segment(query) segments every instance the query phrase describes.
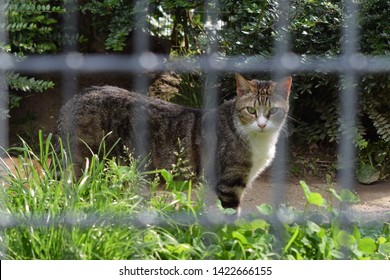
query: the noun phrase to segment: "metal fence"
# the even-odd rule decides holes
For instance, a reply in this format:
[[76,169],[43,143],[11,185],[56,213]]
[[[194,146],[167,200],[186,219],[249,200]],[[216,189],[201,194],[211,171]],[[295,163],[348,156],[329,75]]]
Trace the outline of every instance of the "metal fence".
[[[279,37],[275,42],[275,54],[269,58],[264,58],[256,56],[245,56],[223,57],[218,55],[218,43],[214,41],[208,45],[207,52],[196,60],[177,59],[173,61],[164,62],[165,57],[144,51],[148,43],[143,32],[136,32],[134,40],[134,54],[128,55],[95,55],[78,53],[74,46],[65,46],[64,53],[53,55],[32,55],[20,62],[13,56],[6,53],[0,53],[0,111],[7,108],[8,93],[5,84],[5,72],[11,70],[31,73],[60,72],[67,86],[63,88],[64,100],[75,94],[76,82],[69,77],[76,73],[94,73],[112,71],[135,73],[159,71],[173,69],[177,72],[188,72],[196,70],[209,72],[209,83],[216,83],[219,73],[226,72],[252,73],[257,72],[273,72],[276,78],[289,74],[317,71],[340,74],[343,91],[340,103],[341,121],[347,129],[356,127],[356,123],[358,111],[358,94],[355,86],[359,74],[390,72],[390,56],[366,56],[358,52],[358,12],[357,5],[354,0],[343,0],[345,22],[343,28],[342,55],[333,58],[317,57],[307,57],[303,58],[291,52],[290,39],[287,27],[289,23],[287,14],[290,6],[290,0],[279,0],[280,15],[277,28]],[[354,187],[354,168],[352,164],[355,154],[354,144],[348,134],[340,134],[339,152],[342,166],[348,166],[338,176],[339,184],[352,191]],[[288,153],[288,146],[287,141],[280,141],[277,154],[271,171],[275,196],[286,191],[286,160]],[[47,223],[47,217],[31,218],[31,225],[58,225],[64,221],[70,225],[76,225],[82,227],[87,227],[99,220],[104,218],[113,219],[103,216],[99,217],[95,216],[87,217],[81,225],[76,213],[69,213],[69,215]],[[207,12],[205,27],[211,37],[216,31],[218,1],[203,1]],[[110,221],[120,224],[124,222],[141,226],[153,223],[159,225],[165,225],[164,221],[146,214],[131,218],[119,216]],[[8,129],[8,120],[3,118],[0,122],[0,146],[7,147]],[[74,14],[66,14],[64,18],[64,26],[76,30],[76,18]],[[209,91],[217,90],[205,87],[204,94],[208,96],[208,106],[215,107],[217,103],[216,95]],[[13,227],[20,225],[17,219],[8,215],[1,218],[3,226]],[[145,77],[136,81],[135,89],[146,90],[149,84]],[[207,159],[210,155],[214,155],[215,145],[209,145],[208,149],[203,156]],[[144,23],[145,13],[137,13],[136,22]],[[4,24],[6,20],[4,11],[0,11],[0,24]],[[147,134],[138,140],[140,146],[146,142]],[[177,220],[189,222],[188,217],[178,215]],[[149,1],[139,1],[138,5],[146,7]],[[5,41],[7,34],[1,33],[0,41]],[[138,122],[146,124],[145,118],[138,118]],[[73,1],[66,1],[67,5],[74,5]],[[0,9],[4,9],[3,1]],[[281,199],[276,203],[283,203]]]

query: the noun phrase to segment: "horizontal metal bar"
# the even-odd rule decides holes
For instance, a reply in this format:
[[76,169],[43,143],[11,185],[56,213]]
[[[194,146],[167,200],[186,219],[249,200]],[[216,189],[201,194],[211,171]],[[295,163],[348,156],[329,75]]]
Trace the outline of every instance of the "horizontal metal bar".
[[0,70],[7,71],[11,70],[16,71],[33,73],[58,72],[65,72],[69,71],[78,72],[90,72],[94,73],[110,71],[115,72],[134,72],[132,73],[172,70],[179,72],[188,72],[196,70],[226,72],[259,72],[268,71],[307,72],[343,73],[348,72],[371,73],[390,72],[390,56],[367,56],[360,54],[353,54],[348,56],[328,57],[322,57],[300,56],[295,54],[289,53],[269,58],[257,56],[241,56],[225,57],[214,54],[207,56],[201,56],[197,58],[180,58],[169,60],[164,56],[160,56],[149,53],[144,53],[140,55],[96,55],[75,53],[56,55],[33,55],[23,60],[18,59],[15,57],[4,53],[0,55]]
[[[36,227],[76,226],[80,228],[89,228],[93,226],[134,226],[140,228],[155,226],[165,227],[172,225],[178,225],[187,226],[193,224],[197,224],[205,226],[222,225],[229,223],[233,223],[235,219],[230,219],[218,212],[209,215],[206,213],[197,213],[197,215],[185,211],[175,213],[169,216],[151,212],[136,212],[132,214],[126,213],[112,213],[108,212],[99,214],[95,214],[72,211],[69,211],[55,216],[51,215],[43,214],[28,216],[24,216],[2,212],[0,215],[0,231],[10,228],[15,228],[27,226]],[[308,219],[322,225],[327,225],[332,219],[331,214],[325,212],[320,215],[317,211],[309,212],[298,212],[289,208],[281,206],[274,215],[265,216],[260,214],[256,215],[251,214],[243,217],[249,221],[261,218],[272,224],[279,221],[283,223],[292,224],[294,223],[302,225],[306,224]],[[365,213],[348,210],[338,213],[350,223],[358,221],[364,221],[367,223],[377,222],[379,224],[389,220],[390,213]]]

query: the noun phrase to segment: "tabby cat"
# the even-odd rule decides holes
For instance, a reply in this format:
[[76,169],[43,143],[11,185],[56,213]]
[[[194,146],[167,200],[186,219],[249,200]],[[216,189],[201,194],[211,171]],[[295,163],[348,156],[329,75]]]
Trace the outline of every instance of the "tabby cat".
[[[106,136],[105,141],[107,147],[113,146],[120,139],[113,152],[114,157],[124,156],[123,146],[138,154],[144,147],[149,159],[148,169],[171,169],[176,160],[175,152],[178,148],[178,141],[184,149],[184,156],[196,174],[208,174],[206,168],[215,168],[215,179],[205,177],[224,208],[238,208],[244,189],[252,184],[253,180],[270,164],[275,154],[275,146],[289,110],[289,97],[292,78],[288,77],[278,82],[253,80],[249,81],[236,73],[236,98],[225,102],[216,109],[204,110],[187,108],[154,98],[144,96],[119,88],[110,86],[92,87],[77,95],[62,107],[59,119],[57,133],[61,139],[69,141],[74,163],[82,168],[86,157],[91,157],[91,151],[97,153],[103,137]],[[205,151],[205,130],[209,134],[206,138],[214,140],[215,150],[215,160],[212,167],[201,159]],[[206,129],[212,117],[215,122],[212,131]]]

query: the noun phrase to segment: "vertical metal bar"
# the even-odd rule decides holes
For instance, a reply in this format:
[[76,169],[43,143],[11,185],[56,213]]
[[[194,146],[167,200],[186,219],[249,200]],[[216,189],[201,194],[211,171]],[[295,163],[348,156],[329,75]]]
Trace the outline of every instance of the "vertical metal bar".
[[75,73],[77,73],[71,69],[76,69],[80,67],[82,63],[82,55],[77,53],[77,46],[76,42],[71,42],[76,36],[78,31],[77,2],[76,0],[69,0],[64,2],[64,8],[66,12],[63,17],[62,36],[63,34],[63,51],[66,55],[66,62],[70,70],[63,72],[62,81],[62,93],[63,101],[66,102],[77,93],[77,85]]
[[[71,40],[76,37],[78,27],[77,24],[77,5],[76,0],[69,0],[67,1],[63,1],[65,12],[63,16],[62,31],[62,50],[65,55],[65,61],[68,67],[66,71],[61,72],[61,94],[62,104],[64,104],[72,98],[78,91],[76,74],[75,70],[82,65],[82,55],[77,52],[77,44]],[[67,139],[61,139],[64,141],[63,146],[68,153],[65,155],[70,157],[65,160],[72,160],[71,155],[78,153],[78,145],[75,145],[73,141],[67,141]],[[70,184],[72,174],[70,171],[63,179],[66,184]],[[47,59],[42,61],[42,63],[52,63]],[[67,188],[67,192],[71,190],[71,188]],[[62,163],[67,165],[67,162]],[[68,151],[69,148],[72,152]]]
[[[276,215],[272,221],[275,227],[275,250],[280,254],[285,243],[283,224],[285,223],[285,214],[281,207],[285,201],[284,200],[287,189],[286,179],[287,169],[288,141],[283,133],[287,128],[288,124],[286,120],[284,131],[282,131],[278,141],[275,158],[271,168],[271,181],[273,192],[273,206],[276,210]],[[273,80],[278,81],[285,77],[287,73],[284,62],[288,57],[288,52],[290,48],[290,37],[288,32],[290,0],[278,0],[279,14],[277,25],[277,36],[274,43],[275,49],[275,54],[273,60],[276,65],[275,66],[276,71],[273,74]]]
[[[147,35],[147,29],[146,18],[150,1],[137,1],[135,5],[135,26],[133,39],[134,55],[138,55],[138,60],[141,65],[147,68],[152,62],[153,64],[154,55],[147,51],[149,48],[149,41]],[[142,162],[147,158],[150,143],[149,138],[150,134],[149,127],[149,117],[147,113],[143,115],[138,115],[134,116],[133,123],[137,130],[135,142],[135,147],[136,157],[140,158]],[[148,76],[143,73],[138,73],[132,72],[134,79],[134,90],[138,93],[148,95]],[[148,112],[148,107],[144,109]]]
[[[217,72],[210,67],[210,68],[204,70],[206,78],[203,90],[202,102],[203,102],[202,106],[208,117],[204,118],[202,129],[202,139],[204,139],[202,154],[202,166],[205,171],[206,179],[209,187],[215,187],[218,181],[217,174],[217,143],[214,134],[217,130],[218,115],[214,109],[218,106],[218,92],[215,86],[217,82],[218,78]],[[211,60],[216,58],[216,54],[218,49],[218,42],[216,38],[217,9],[219,4],[219,0],[211,0],[207,1],[204,1],[204,8],[206,12],[205,17],[205,29],[208,40],[206,51],[207,59],[209,60],[207,65],[209,65],[213,62]],[[208,189],[204,194],[208,197],[210,192],[216,191]],[[210,196],[215,197],[212,193]]]
[[[356,128],[357,106],[358,99],[356,87],[357,83],[357,73],[353,66],[357,51],[358,47],[358,40],[357,7],[353,0],[343,0],[344,15],[344,19],[342,47],[344,62],[348,66],[342,76],[340,80],[342,91],[340,101],[340,142],[338,147],[339,163],[341,169],[338,173],[338,183],[341,187],[353,191],[355,175],[354,169],[356,152],[355,146],[356,134]],[[340,226],[346,230],[349,228],[349,221],[344,215],[344,211],[348,209],[343,201],[340,209],[342,209],[340,222]],[[344,250],[345,258],[348,259],[349,251],[346,249]]]
[[[77,15],[78,5],[77,0],[68,0],[63,2],[65,12],[62,18],[63,19],[62,28],[62,52],[66,55],[65,62],[68,67],[66,71],[61,72],[61,93],[62,103],[64,104],[72,98],[78,92],[77,77],[77,69],[82,66],[82,55],[77,52],[77,43],[74,41],[78,32],[78,19]],[[65,155],[69,157],[70,162],[64,162],[63,164],[72,163],[71,155],[79,153],[78,146],[72,141],[68,143],[67,139],[61,139],[64,141],[63,146],[68,153]],[[63,178],[64,184],[70,186],[65,188],[65,192],[67,192],[67,197],[72,198],[76,198],[72,186],[71,188],[73,172],[66,172]],[[41,61],[44,63],[52,63],[47,59]],[[68,166],[64,166],[66,171],[68,171]],[[72,152],[68,151],[69,148]],[[74,126],[77,124],[71,124]],[[75,130],[75,127],[71,128]],[[80,166],[75,168],[80,168]]]
[[[285,77],[288,73],[285,65],[289,57],[288,53],[290,49],[290,38],[288,30],[289,20],[290,0],[278,0],[279,12],[279,18],[277,24],[277,37],[275,43],[275,53],[274,57],[275,69],[277,69],[273,76],[274,80],[278,81]],[[279,138],[276,155],[271,170],[271,176],[273,191],[273,202],[275,207],[277,207],[284,203],[284,198],[287,186],[286,181],[288,153],[288,143],[286,135],[283,133],[288,127],[288,123],[286,120],[285,127]]]
[[[8,148],[8,120],[9,104],[8,86],[6,80],[6,73],[2,70],[0,73],[0,149],[0,157],[4,154],[3,148]],[[7,5],[7,0],[2,0],[0,3],[0,44],[4,45],[8,42],[8,38],[6,29],[7,23],[6,13]],[[8,54],[0,53],[1,56],[5,56]]]
[[[1,70],[0,73],[0,157],[4,155],[3,147],[5,150],[8,146],[8,97],[8,87],[5,75],[5,71]],[[8,42],[8,38],[6,29],[7,23],[6,13],[7,5],[7,0],[0,0],[0,44],[4,44]],[[0,259],[6,259],[8,254],[7,250],[6,241],[6,236],[3,231],[0,231]],[[0,220],[4,219],[1,216],[7,211],[3,211],[3,206],[1,202],[0,203]],[[0,52],[0,56],[6,55]],[[5,193],[0,194],[5,196]]]
[[353,62],[357,58],[358,42],[357,6],[353,0],[343,0],[344,10],[344,20],[342,48],[344,61],[348,66],[340,81],[342,89],[340,103],[341,110],[340,115],[341,121],[340,126],[341,136],[340,134],[339,154],[341,170],[338,175],[339,185],[352,191],[354,187],[354,166],[356,149],[355,151],[356,127],[357,105],[358,98],[356,89],[357,81],[357,73],[353,66],[357,64]]

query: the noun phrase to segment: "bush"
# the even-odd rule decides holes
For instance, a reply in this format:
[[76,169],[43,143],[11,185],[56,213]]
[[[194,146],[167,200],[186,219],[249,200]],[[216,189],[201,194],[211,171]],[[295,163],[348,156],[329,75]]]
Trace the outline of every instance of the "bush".
[[[5,8],[8,24],[1,27],[3,32],[8,32],[9,43],[4,42],[0,42],[0,51],[11,53],[19,59],[23,59],[30,54],[42,54],[53,53],[59,51],[62,45],[61,26],[61,15],[66,12],[63,6],[63,0],[54,1],[50,0],[27,1],[9,0]],[[7,85],[11,90],[9,101],[9,108],[18,107],[21,98],[15,92],[32,92],[30,91],[40,92],[54,87],[54,82],[49,80],[44,80],[26,76],[19,73],[9,72],[6,76]]]
[[[360,75],[358,90],[360,97],[360,111],[355,142],[359,152],[359,169],[366,169],[370,170],[368,177],[377,179],[389,177],[390,167],[388,163],[390,159],[390,114],[387,109],[390,105],[389,93],[390,89],[390,76],[386,74]],[[310,75],[299,76],[297,90],[298,97],[295,103],[294,118],[298,119],[305,128],[304,133],[309,141],[325,140],[331,142],[338,142],[341,129],[338,121],[339,115],[339,95],[342,90],[342,86],[335,75],[314,74]],[[340,54],[340,34],[343,20],[339,1],[314,3],[310,4],[305,1],[296,1],[298,10],[306,10],[311,4],[310,11],[295,13],[292,25],[293,51],[303,54],[312,54],[330,57]],[[387,15],[390,11],[390,3],[386,1],[371,0],[369,1],[360,1],[360,14],[359,21],[361,38],[360,43],[360,48],[363,53],[369,55],[390,55],[389,37],[390,33],[386,23]],[[307,21],[305,14],[310,14],[309,30],[304,27]],[[358,179],[364,183],[365,179],[358,174]]]
[[108,34],[105,40],[105,47],[107,50],[118,51],[122,51],[125,46],[125,40],[133,28],[135,23],[133,18],[134,12],[134,5],[133,1],[112,0],[107,0],[103,1],[85,1],[85,3],[81,5],[80,9],[83,15],[87,17],[93,24],[89,23],[89,37],[94,37]]

